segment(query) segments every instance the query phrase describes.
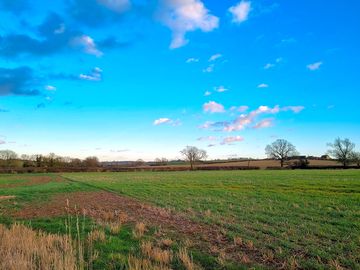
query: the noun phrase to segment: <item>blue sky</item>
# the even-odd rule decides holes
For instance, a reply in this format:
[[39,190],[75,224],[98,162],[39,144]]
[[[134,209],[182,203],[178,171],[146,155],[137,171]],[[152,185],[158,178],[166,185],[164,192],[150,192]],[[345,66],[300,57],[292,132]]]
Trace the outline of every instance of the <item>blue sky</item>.
[[350,138],[360,147],[359,77],[360,47],[360,1],[316,1],[254,0],[250,1],[182,0],[81,0],[55,1],[0,0],[0,149],[11,149],[21,154],[51,153],[82,158],[94,154],[103,160],[153,159],[157,157],[178,158],[180,150],[187,145],[194,145],[207,150],[210,158],[249,157],[265,157],[264,146],[278,138],[284,138],[293,143],[301,154],[320,155],[326,152],[328,143],[338,136]]

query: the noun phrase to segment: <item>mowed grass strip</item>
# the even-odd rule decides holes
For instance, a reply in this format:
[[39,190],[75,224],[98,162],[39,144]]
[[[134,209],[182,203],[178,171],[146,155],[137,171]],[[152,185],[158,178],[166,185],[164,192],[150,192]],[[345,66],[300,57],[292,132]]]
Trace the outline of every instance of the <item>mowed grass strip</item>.
[[296,170],[294,171],[230,171],[160,172],[116,173],[86,173],[66,174],[65,177],[92,186],[109,190],[145,201],[161,207],[174,209],[187,214],[194,220],[220,226],[230,239],[240,239],[244,243],[252,245],[262,253],[264,262],[271,260],[283,261],[285,265],[311,269],[318,269],[344,267],[350,269],[359,269],[360,255],[360,170]]

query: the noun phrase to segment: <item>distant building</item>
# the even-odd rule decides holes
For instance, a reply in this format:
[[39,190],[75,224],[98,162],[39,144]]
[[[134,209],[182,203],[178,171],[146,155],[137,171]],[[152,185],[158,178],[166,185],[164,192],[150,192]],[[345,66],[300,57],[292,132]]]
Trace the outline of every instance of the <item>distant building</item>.
[[329,155],[325,154],[326,155],[322,155],[321,158],[323,160],[330,160],[331,158]]

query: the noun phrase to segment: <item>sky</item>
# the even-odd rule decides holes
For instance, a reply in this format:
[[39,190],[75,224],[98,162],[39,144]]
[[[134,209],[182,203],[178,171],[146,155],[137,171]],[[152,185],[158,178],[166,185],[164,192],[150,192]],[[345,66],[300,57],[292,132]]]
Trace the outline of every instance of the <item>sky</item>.
[[20,154],[47,154],[52,152],[59,155],[83,158],[94,155],[103,160],[152,160],[158,157],[173,159],[181,158],[179,151],[189,144],[206,150],[210,159],[222,159],[243,157],[264,158],[266,145],[280,138],[288,140],[304,155],[322,155],[328,150],[327,144],[337,137],[352,139],[360,148],[360,85],[359,81],[360,45],[360,2],[356,0],[339,1],[307,0],[299,1],[277,0],[148,0],[66,0],[60,1],[0,0],[0,149],[10,149]]

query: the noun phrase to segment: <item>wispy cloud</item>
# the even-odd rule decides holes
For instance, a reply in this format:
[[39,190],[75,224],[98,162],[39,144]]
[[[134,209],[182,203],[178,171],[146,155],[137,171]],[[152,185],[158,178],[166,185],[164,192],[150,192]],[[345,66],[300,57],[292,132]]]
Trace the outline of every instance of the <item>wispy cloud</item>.
[[82,47],[85,53],[94,55],[98,57],[102,56],[103,54],[97,47],[94,41],[90,36],[86,35],[83,35],[73,38],[72,42],[75,46],[79,46]]
[[103,71],[99,67],[95,67],[91,72],[90,74],[81,74],[80,73],[79,78],[83,80],[96,81],[100,81],[102,77],[102,73]]
[[211,64],[204,69],[203,70],[204,73],[212,73],[214,71],[215,65],[213,64]]
[[153,125],[158,126],[158,125],[167,124],[174,126],[178,126],[182,124],[180,120],[179,119],[175,120],[173,120],[169,118],[158,118],[160,119],[156,119],[153,123]]
[[221,104],[217,103],[213,101],[209,101],[203,105],[203,108],[204,112],[217,113],[221,113],[225,112],[224,106]]
[[194,63],[199,62],[199,59],[197,58],[188,58],[186,61],[186,63]]
[[217,137],[213,136],[208,136],[204,137],[201,137],[196,140],[200,141],[216,141],[217,139]]
[[261,84],[260,84],[256,87],[261,88],[267,88],[270,86],[267,84],[263,83]]
[[223,145],[227,145],[232,144],[236,142],[240,142],[244,140],[244,138],[240,136],[231,136],[223,138],[222,142],[219,144]]
[[323,64],[323,62],[319,61],[321,62],[317,62],[307,65],[307,69],[312,70],[310,71],[314,71],[320,69],[320,68]]
[[214,88],[216,92],[217,92],[221,93],[229,90],[229,89],[223,86],[219,86]]
[[218,53],[213,55],[209,58],[209,60],[207,61],[211,62],[216,61],[218,59],[222,58],[222,54]]
[[295,113],[298,113],[305,109],[305,107],[303,106],[286,106],[281,109],[284,111],[291,111]]
[[46,85],[45,88],[46,90],[51,91],[55,91],[56,89],[56,87],[51,85]]
[[212,93],[209,91],[205,91],[204,96],[210,96]]
[[268,119],[264,119],[259,122],[254,126],[252,127],[255,129],[265,128],[272,127],[273,125],[274,119],[272,118],[266,118]]
[[153,125],[159,125],[167,123],[170,123],[172,120],[168,118],[160,118],[156,120],[153,122]]
[[201,0],[188,0],[184,1],[178,0],[161,0],[162,5],[160,13],[160,20],[168,27],[172,30],[172,40],[170,46],[173,49],[181,47],[188,43],[186,36],[187,32],[198,30],[205,32],[209,32],[213,30],[218,27],[219,23],[219,18],[213,15],[211,15],[209,11]]
[[248,18],[249,14],[251,11],[251,3],[250,1],[242,0],[236,5],[229,8],[229,11],[232,15],[232,21],[235,23],[240,23],[245,22]]
[[[283,111],[292,111],[293,113],[297,113],[301,112],[304,108],[303,106],[289,106],[281,107],[277,105],[273,107],[263,106],[259,106],[257,109],[253,110],[246,114],[241,114],[231,121],[216,121],[218,122],[207,121],[203,124],[198,127],[204,129],[210,129],[214,131],[221,131],[230,132],[242,130],[254,124],[253,128],[261,128],[273,126],[274,118],[268,118],[261,120],[256,124],[257,119],[263,115],[270,114],[275,115]],[[233,106],[231,111],[236,111],[236,109],[243,112],[249,108],[247,106],[243,106],[237,107]]]

